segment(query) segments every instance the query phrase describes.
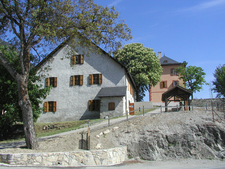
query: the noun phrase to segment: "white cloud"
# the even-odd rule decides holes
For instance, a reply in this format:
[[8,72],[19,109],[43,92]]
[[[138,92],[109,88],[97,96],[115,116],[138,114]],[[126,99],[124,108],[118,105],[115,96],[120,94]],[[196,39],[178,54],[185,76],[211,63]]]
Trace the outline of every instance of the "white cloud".
[[116,5],[122,1],[123,0],[115,0],[115,1],[108,5],[108,7],[116,6]]
[[222,5],[223,4],[225,4],[225,0],[213,0],[203,3],[200,4],[195,6],[179,10],[179,12],[186,12],[190,11],[191,12],[195,12],[208,9],[211,8]]

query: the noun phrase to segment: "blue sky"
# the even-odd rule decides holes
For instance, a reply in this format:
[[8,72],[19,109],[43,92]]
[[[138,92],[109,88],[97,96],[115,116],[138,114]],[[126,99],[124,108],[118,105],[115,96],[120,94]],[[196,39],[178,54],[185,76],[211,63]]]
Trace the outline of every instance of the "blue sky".
[[[189,65],[202,67],[206,73],[205,80],[210,84],[214,79],[213,74],[217,66],[225,64],[225,0],[94,0],[95,3],[103,6],[114,7],[120,13],[120,19],[125,19],[125,22],[132,31],[133,40],[125,41],[124,44],[128,44],[137,42],[141,43],[146,47],[152,48],[156,53],[160,52],[164,55],[179,62],[187,61]],[[210,86],[204,85],[201,92],[194,93],[194,98],[211,98]],[[147,94],[143,101],[149,101]],[[212,97],[216,97],[215,92]]]

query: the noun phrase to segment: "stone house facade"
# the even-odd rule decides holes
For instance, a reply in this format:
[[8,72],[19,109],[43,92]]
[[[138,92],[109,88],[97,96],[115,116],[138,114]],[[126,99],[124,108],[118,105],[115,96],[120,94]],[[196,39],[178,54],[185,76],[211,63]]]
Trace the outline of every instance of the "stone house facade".
[[161,81],[155,86],[150,88],[149,97],[149,101],[153,102],[154,103],[162,103],[162,94],[167,91],[173,87],[177,85],[184,86],[183,81],[183,80],[178,78],[180,77],[176,74],[175,69],[176,68],[180,67],[182,63],[176,61],[165,56],[161,57],[161,52],[158,52],[158,57],[160,61],[160,63],[163,69],[163,72],[161,76]]
[[42,79],[39,83],[47,87],[47,86],[52,85],[50,93],[40,106],[45,108],[36,122],[47,122],[70,121],[95,118],[103,118],[108,115],[112,117],[114,116],[123,115],[129,110],[129,104],[135,101],[134,95],[135,89],[135,84],[130,74],[124,66],[123,66],[99,47],[95,46],[90,50],[86,47],[80,47],[76,48],[76,51],[70,46],[68,40],[61,44],[36,66],[37,70],[37,75],[41,75]]

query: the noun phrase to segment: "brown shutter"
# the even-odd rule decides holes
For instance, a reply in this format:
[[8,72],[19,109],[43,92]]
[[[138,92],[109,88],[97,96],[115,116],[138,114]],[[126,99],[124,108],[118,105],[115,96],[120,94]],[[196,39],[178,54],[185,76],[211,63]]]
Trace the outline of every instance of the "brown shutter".
[[93,74],[91,75],[89,75],[89,85],[92,85],[93,83]]
[[56,112],[56,107],[57,105],[55,100],[53,103],[53,112]]
[[102,84],[102,74],[99,74],[99,84]]
[[57,87],[57,77],[54,77],[54,83],[53,87]]
[[44,79],[46,80],[45,83],[46,83],[46,87],[49,87],[50,81],[50,79],[48,78]]
[[173,67],[171,70],[171,77],[173,74]]
[[83,85],[83,75],[80,75],[80,85]]
[[167,82],[165,80],[164,84],[165,82],[165,88],[167,88]]
[[82,55],[80,55],[80,64],[83,64],[84,62],[84,56]]
[[48,112],[48,102],[44,102],[44,112]]
[[160,82],[160,88],[163,88],[163,82]]
[[93,111],[93,104],[92,106],[93,100],[89,100],[89,104],[88,102],[89,107],[89,111]]
[[74,76],[71,76],[70,79],[70,86],[73,86],[74,84]]
[[75,65],[76,63],[76,56],[72,56],[71,61],[72,65]]

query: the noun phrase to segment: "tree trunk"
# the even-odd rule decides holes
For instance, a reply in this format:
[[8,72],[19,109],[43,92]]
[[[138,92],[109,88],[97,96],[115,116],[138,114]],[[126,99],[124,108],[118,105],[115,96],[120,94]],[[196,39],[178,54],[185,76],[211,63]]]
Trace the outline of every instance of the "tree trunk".
[[37,140],[34,127],[33,117],[32,106],[29,97],[28,93],[28,89],[27,85],[28,75],[17,75],[16,78],[18,87],[19,105],[21,107],[23,119],[23,125],[24,129],[25,137],[26,144],[28,149],[38,149],[39,146]]

